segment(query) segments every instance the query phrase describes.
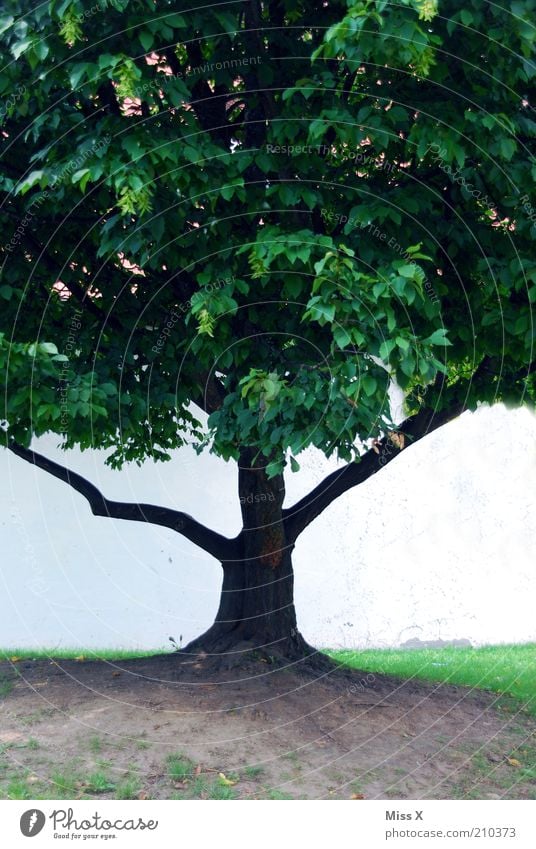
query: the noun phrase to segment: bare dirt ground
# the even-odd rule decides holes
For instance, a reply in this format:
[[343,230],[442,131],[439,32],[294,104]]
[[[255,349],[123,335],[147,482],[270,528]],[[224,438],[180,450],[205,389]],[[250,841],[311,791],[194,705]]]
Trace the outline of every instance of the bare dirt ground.
[[[341,670],[323,674],[306,670],[298,665],[278,670],[259,658],[222,674],[203,662],[181,663],[176,655],[112,663],[100,661],[43,661],[0,664],[0,796],[16,798],[117,798],[264,798],[349,799],[536,798],[536,721],[494,695],[458,687],[411,682]],[[168,758],[180,753],[190,775],[177,775]]]

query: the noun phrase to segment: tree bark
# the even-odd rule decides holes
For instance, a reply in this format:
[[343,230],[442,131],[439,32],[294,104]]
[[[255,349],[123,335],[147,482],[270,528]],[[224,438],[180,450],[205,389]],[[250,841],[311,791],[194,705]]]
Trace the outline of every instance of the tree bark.
[[254,452],[245,448],[241,453],[239,464],[239,492],[243,524],[243,529],[237,540],[240,556],[239,560],[223,562],[223,581],[220,605],[213,627],[182,650],[188,654],[227,655],[229,661],[253,648],[266,657],[300,660],[316,652],[306,642],[298,631],[294,601],[294,584],[292,560],[293,544],[288,544],[282,508],[285,494],[283,475],[268,479],[265,470],[266,458],[255,459]]

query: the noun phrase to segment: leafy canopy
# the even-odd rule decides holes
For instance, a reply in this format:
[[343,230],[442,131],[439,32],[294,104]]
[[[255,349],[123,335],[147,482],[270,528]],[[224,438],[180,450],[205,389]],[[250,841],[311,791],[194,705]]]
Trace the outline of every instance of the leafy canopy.
[[[6,0],[0,19],[1,224],[0,337],[4,430],[25,446],[34,434],[62,433],[64,446],[113,447],[111,463],[165,457],[187,441],[231,459],[244,444],[265,454],[273,474],[308,445],[355,460],[358,442],[381,435],[391,424],[387,391],[392,377],[406,390],[408,414],[423,407],[501,399],[519,403],[534,396],[533,358],[536,263],[530,252],[536,219],[533,88],[534,80],[534,0],[495,3],[418,0],[313,3],[296,0],[229,2],[192,9],[191,4],[158,0],[58,0],[37,4]],[[201,425],[193,403],[209,413],[208,426]]]

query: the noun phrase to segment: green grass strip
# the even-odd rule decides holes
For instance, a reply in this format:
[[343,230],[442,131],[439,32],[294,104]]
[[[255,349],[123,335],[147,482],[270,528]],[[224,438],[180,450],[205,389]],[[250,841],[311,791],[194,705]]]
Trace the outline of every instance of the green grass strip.
[[346,666],[362,671],[396,676],[404,679],[413,678],[489,690],[512,697],[522,702],[528,712],[536,716],[536,644],[506,645],[475,647],[443,647],[435,649],[391,650],[358,650],[326,651],[330,656]]

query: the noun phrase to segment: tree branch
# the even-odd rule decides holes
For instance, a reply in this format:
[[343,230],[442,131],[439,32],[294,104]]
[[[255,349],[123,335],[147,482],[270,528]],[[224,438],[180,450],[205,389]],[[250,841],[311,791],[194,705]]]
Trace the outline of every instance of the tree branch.
[[216,376],[212,371],[199,372],[199,377],[203,384],[203,391],[191,399],[206,413],[209,414],[218,410],[222,407],[225,397],[225,391],[223,386]]
[[[348,490],[360,484],[379,471],[399,455],[400,450],[390,437],[386,436],[364,455],[359,462],[352,462],[330,474],[307,495],[294,505],[283,511],[287,540],[294,543],[301,532],[337,498]],[[411,444],[460,415],[465,408],[462,400],[439,412],[428,409],[421,410],[418,414],[407,419],[398,427],[397,434],[404,434]]]
[[230,539],[208,528],[185,513],[168,508],[140,503],[130,503],[107,500],[96,487],[80,475],[32,450],[26,448],[11,440],[7,446],[13,453],[68,484],[86,498],[94,515],[112,518],[144,522],[164,526],[176,531],[222,562],[228,562],[239,559],[237,539]]

